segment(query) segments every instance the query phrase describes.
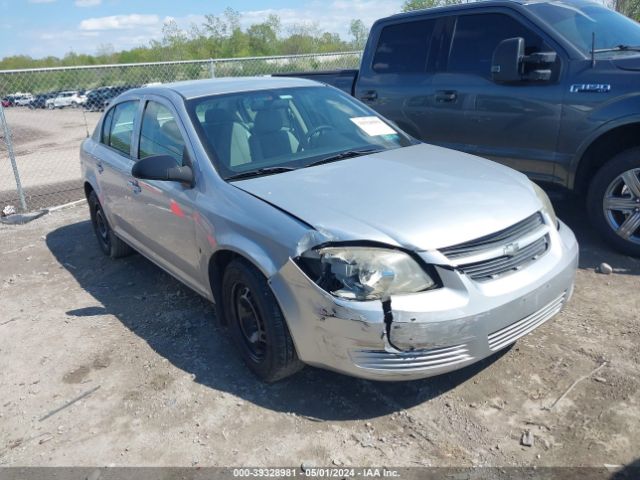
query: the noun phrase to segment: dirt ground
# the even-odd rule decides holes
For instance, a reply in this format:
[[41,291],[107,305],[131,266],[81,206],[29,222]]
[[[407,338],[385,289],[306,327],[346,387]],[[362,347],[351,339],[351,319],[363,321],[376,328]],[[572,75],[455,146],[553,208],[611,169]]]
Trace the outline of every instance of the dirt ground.
[[[55,212],[24,226],[0,226],[0,466],[116,466],[131,465],[160,466],[333,466],[348,465],[359,466],[604,466],[637,464],[640,453],[640,261],[613,253],[592,236],[573,206],[559,209],[575,230],[581,243],[581,260],[575,294],[565,311],[499,355],[455,373],[410,383],[374,383],[312,368],[274,385],[261,384],[243,366],[223,330],[212,324],[213,310],[208,303],[137,254],[115,262],[102,256],[94,239],[85,205]],[[605,260],[615,268],[611,276],[596,274],[593,268]],[[531,431],[533,446],[521,446],[522,434]],[[576,380],[583,378],[555,406],[550,408]]]

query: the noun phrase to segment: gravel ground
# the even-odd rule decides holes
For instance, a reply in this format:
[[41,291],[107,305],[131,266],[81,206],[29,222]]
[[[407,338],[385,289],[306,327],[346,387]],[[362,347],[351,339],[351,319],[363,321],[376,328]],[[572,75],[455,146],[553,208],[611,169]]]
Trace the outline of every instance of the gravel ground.
[[[593,466],[638,464],[640,445],[640,298],[640,261],[608,251],[582,226],[583,216],[568,206],[559,213],[574,227],[581,242],[581,262],[575,295],[564,312],[517,343],[514,347],[476,365],[451,374],[415,382],[384,384],[354,379],[312,368],[274,385],[261,384],[243,366],[222,329],[214,326],[212,306],[139,255],[113,261],[100,254],[91,230],[86,205],[55,212],[24,226],[0,226],[0,465],[27,466],[97,465],[220,466],[334,465],[443,466]],[[612,264],[615,273],[605,276],[593,271],[602,260]],[[585,375],[553,408],[552,404]]]

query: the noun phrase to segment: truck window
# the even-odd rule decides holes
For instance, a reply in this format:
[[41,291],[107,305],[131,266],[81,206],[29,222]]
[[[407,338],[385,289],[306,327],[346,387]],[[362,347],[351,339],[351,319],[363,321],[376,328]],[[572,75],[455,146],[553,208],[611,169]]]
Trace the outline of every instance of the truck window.
[[373,70],[377,73],[418,73],[425,72],[427,61],[430,41],[436,20],[421,20],[384,27],[381,33],[374,57],[373,64]]
[[459,16],[456,23],[448,66],[448,72],[476,74],[487,78],[491,77],[491,63],[494,50],[502,40],[515,37],[523,37],[525,41],[525,54],[545,50],[543,40],[536,34],[509,15],[496,13]]

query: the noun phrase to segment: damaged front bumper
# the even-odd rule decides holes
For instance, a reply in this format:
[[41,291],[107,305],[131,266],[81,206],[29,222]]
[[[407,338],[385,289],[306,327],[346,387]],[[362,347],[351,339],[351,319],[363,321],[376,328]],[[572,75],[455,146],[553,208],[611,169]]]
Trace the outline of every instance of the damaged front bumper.
[[560,229],[553,234],[552,248],[544,257],[523,270],[490,282],[475,282],[451,267],[435,267],[443,283],[442,288],[409,295],[391,297],[391,315],[386,322],[382,302],[346,300],[332,296],[309,279],[293,260],[289,260],[269,281],[285,317],[300,359],[305,363],[359,377],[377,380],[412,380],[437,375],[461,368],[482,359],[511,344],[558,313],[571,295],[578,261],[578,245],[570,229],[561,223]]

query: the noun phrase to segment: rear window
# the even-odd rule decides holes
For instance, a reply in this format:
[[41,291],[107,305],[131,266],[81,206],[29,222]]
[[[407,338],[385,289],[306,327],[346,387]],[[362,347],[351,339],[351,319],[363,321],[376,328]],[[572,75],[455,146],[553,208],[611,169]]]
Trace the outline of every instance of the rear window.
[[426,71],[426,67],[430,41],[436,20],[423,20],[419,21],[391,25],[383,28],[373,60],[373,70],[378,73],[420,73]]

